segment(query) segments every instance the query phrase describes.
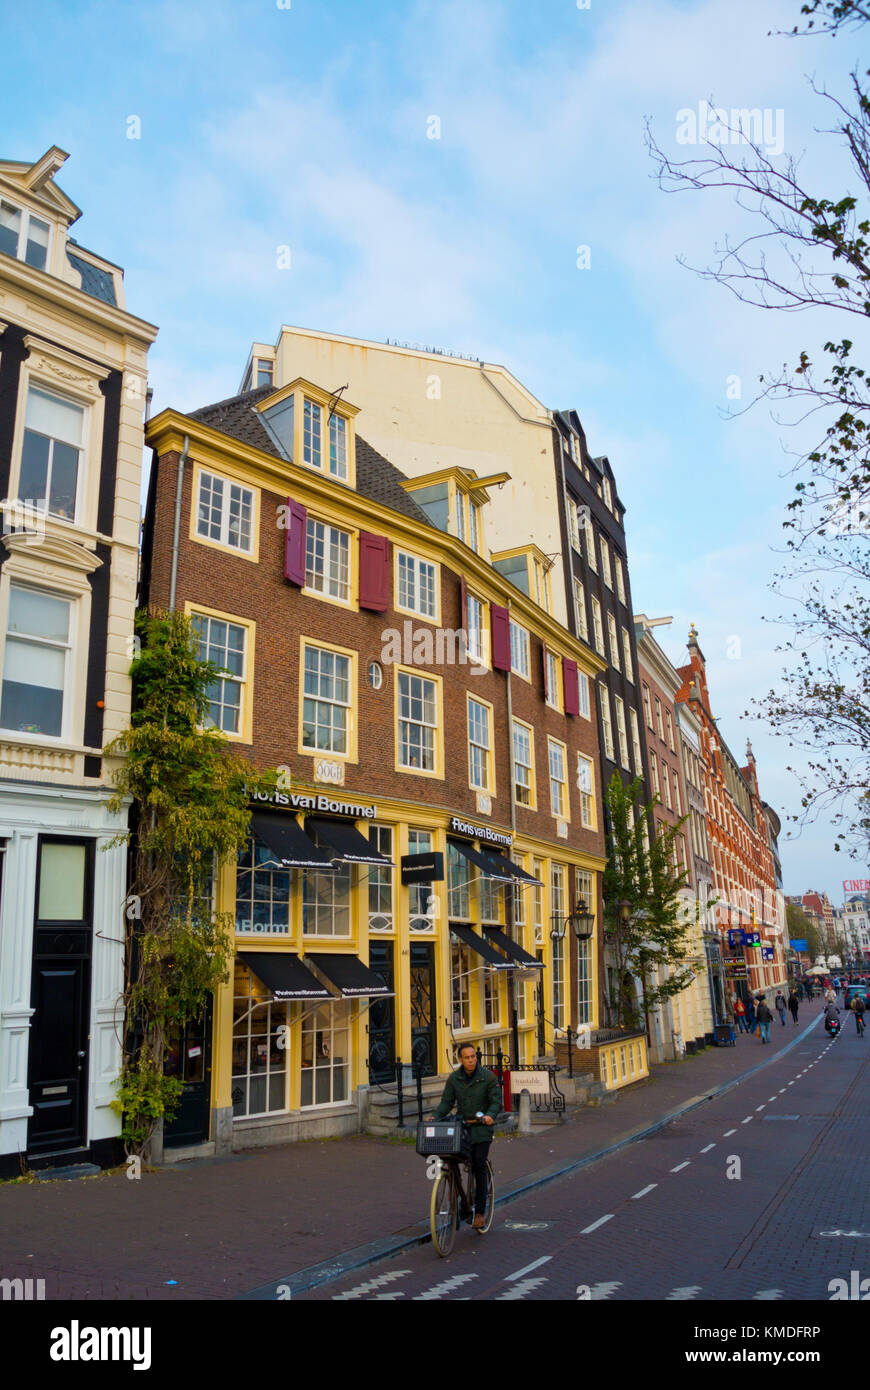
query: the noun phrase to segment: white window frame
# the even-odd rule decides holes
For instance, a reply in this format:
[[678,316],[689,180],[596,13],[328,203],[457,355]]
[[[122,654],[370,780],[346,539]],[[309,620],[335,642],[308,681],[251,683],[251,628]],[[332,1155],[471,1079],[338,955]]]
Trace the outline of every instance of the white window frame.
[[[238,628],[243,635],[242,656],[242,674],[238,676],[228,672],[228,668],[222,668],[222,673],[216,677],[221,686],[220,697],[218,701],[209,700],[209,708],[215,702],[221,711],[234,708],[223,699],[225,685],[234,685],[239,687],[238,724],[236,729],[225,729],[221,723],[215,723],[210,714],[210,723],[205,726],[216,728],[229,737],[240,737],[244,735],[247,710],[246,702],[249,656],[249,626],[244,622],[236,621],[203,610],[191,609],[190,617],[201,647],[204,643],[195,626],[196,620],[206,623],[206,652],[211,646],[210,636],[211,624],[222,623],[228,628]],[[226,652],[231,649],[227,645]],[[200,659],[208,659],[207,655]]]
[[[439,730],[440,694],[438,680],[410,670],[398,669],[396,677],[397,703],[396,707],[397,729],[397,767],[402,771],[432,775],[440,772]],[[402,761],[403,740],[402,725],[431,731],[431,767],[417,767]],[[425,687],[430,686],[434,705],[434,722],[428,722],[424,717],[418,720],[402,716],[403,683],[408,683],[408,688],[404,695],[409,701],[418,698],[412,691],[413,681],[421,681],[423,688],[420,697],[425,711],[427,696]],[[426,742],[425,737],[421,742],[421,749]]]
[[636,776],[642,776],[643,770],[642,755],[639,731],[639,723],[636,710],[633,705],[629,705],[629,717],[631,729],[631,736],[634,758],[634,768]]
[[[300,697],[302,703],[301,714],[300,745],[305,753],[318,757],[327,756],[348,760],[353,754],[354,740],[355,660],[350,654],[302,638],[302,686]],[[304,742],[305,716],[305,704],[309,699],[316,705],[327,705],[332,709],[344,710],[344,748],[322,747],[316,744],[308,744]],[[308,652],[316,654],[318,660],[317,679],[319,684],[324,674],[321,669],[321,657],[332,656],[335,662],[341,661],[347,663],[347,701],[319,694],[310,694],[305,690],[308,674],[306,658]],[[315,714],[314,727],[316,736],[320,723]],[[335,731],[330,719],[330,735]]]
[[[517,804],[528,809],[536,809],[536,796],[534,731],[532,727],[521,720],[514,718],[512,733],[512,751],[514,784]],[[517,734],[519,730],[521,738],[524,734],[528,741],[529,763],[524,763],[517,755]],[[525,768],[529,775],[528,786],[521,782],[517,774],[518,768]],[[523,800],[519,793],[521,787],[528,792],[529,800]]]
[[630,682],[634,683],[634,675],[629,633],[625,626],[621,624],[621,632],[624,670],[627,678]]
[[598,683],[599,706],[601,713],[604,736],[605,754],[610,761],[615,761],[615,746],[613,736],[612,716],[610,706],[609,689],[602,683]]
[[617,730],[621,764],[627,770],[631,771],[624,703],[620,696],[614,695],[616,724]]
[[[72,659],[76,643],[79,615],[76,597],[19,579],[18,574],[13,574],[6,592],[5,617],[3,636],[2,665],[0,672],[0,697],[5,674],[7,645],[10,641],[25,646],[63,651],[63,666],[60,733],[52,734],[4,728],[3,732],[30,742],[47,742],[55,744],[70,740],[76,690],[76,682]],[[13,588],[32,593],[66,604],[68,612],[67,637],[65,641],[23,633],[9,634],[9,620]]]
[[530,654],[530,636],[528,630],[510,618],[511,672],[530,682],[531,659]]
[[546,654],[547,681],[546,698],[546,703],[549,707],[562,711],[561,688],[561,660],[557,654],[547,649]]
[[593,760],[578,751],[577,787],[580,795],[581,823],[584,828],[596,829],[594,764]]
[[603,658],[606,654],[605,651],[603,625],[602,618],[602,609],[599,601],[595,595],[591,595],[593,623],[594,644],[596,649]]
[[626,595],[624,582],[623,563],[621,557],[615,553],[614,556],[614,562],[616,581],[616,591],[618,599],[625,605],[626,603]]
[[[351,606],[353,585],[352,544],[352,533],[309,514],[306,525],[305,564],[305,584],[303,590],[305,594],[346,606]],[[343,593],[333,593],[327,586],[336,582],[329,574],[334,555],[340,559],[341,546],[336,543],[337,537],[343,537],[346,543],[344,554],[345,562],[345,580]],[[321,573],[309,567],[309,557],[312,552],[312,528],[314,528],[315,544],[317,539],[316,528],[322,528],[324,545],[323,564]],[[319,588],[314,581],[318,579],[322,580],[324,587]]]
[[607,615],[608,643],[610,652],[611,664],[616,671],[621,671],[617,626],[614,615],[608,610]]
[[596,552],[594,528],[592,522],[591,517],[587,514],[584,524],[586,543],[586,552],[587,562],[589,566],[594,572],[598,572],[598,562]]
[[[41,269],[45,273],[51,272],[55,225],[49,218],[13,201],[4,193],[0,201],[20,216],[18,243],[14,259],[35,269]],[[48,228],[48,236],[46,246],[46,261],[43,267],[32,266],[25,258],[31,219],[41,223]]]
[[[396,580],[395,605],[398,610],[413,614],[432,622],[437,622],[439,613],[439,565],[404,549],[396,549]],[[428,596],[431,601],[428,605],[424,602],[424,596]]]
[[585,599],[585,591],[581,580],[574,577],[574,599],[575,621],[578,634],[588,645],[589,637],[588,620]]
[[591,709],[589,689],[589,676],[584,672],[578,670],[578,696],[579,712],[582,717],[591,720]]
[[[492,706],[468,694],[467,700],[468,774],[470,787],[474,790],[492,794],[494,790],[492,743]],[[486,739],[485,744],[473,737],[473,732],[481,733],[479,718],[473,721],[472,708],[483,713],[484,718],[482,731]],[[483,776],[481,780],[475,780],[475,765],[479,765],[482,758]]]
[[[201,466],[198,471],[195,510],[195,535],[197,540],[221,546],[233,553],[251,556],[254,552],[256,529],[256,490],[212,469]],[[219,536],[215,537],[201,530],[202,521],[201,510],[204,482],[207,478],[219,482],[223,485],[220,508]],[[249,512],[247,545],[235,544],[230,539],[230,518],[233,489],[237,489],[239,494],[237,501],[241,512],[247,503]],[[209,532],[212,524],[211,508],[206,525]]]
[[[550,793],[550,805],[551,813],[556,819],[570,820],[570,806],[567,769],[567,750],[565,744],[551,736],[548,739],[548,777]],[[557,777],[554,772],[554,752],[558,752],[561,777]],[[561,788],[557,807],[554,801],[554,788]]]
[[604,581],[609,590],[613,591],[613,584],[609,546],[602,536],[600,539],[602,574]]
[[[468,590],[466,596],[466,625],[467,657],[469,661],[482,666],[489,664],[489,634],[486,620],[487,604]],[[472,610],[475,614],[475,623],[471,622]]]

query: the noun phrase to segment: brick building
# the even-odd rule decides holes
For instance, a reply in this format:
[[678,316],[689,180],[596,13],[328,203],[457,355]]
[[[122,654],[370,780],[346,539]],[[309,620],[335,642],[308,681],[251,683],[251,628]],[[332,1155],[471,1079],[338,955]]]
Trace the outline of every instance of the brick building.
[[704,762],[707,830],[712,864],[716,922],[723,939],[726,977],[741,995],[779,988],[787,983],[784,900],[778,891],[767,818],[760,795],[752,747],[747,743],[747,765],[741,768],[720,734],[711,710],[704,657],[693,625],[688,639],[689,664],[678,668],[682,683],[676,701],[687,703],[701,725],[701,750]]
[[[568,1025],[598,1024],[595,940],[578,938],[580,901],[599,920],[603,846],[598,750],[589,684],[604,665],[531,596],[492,566],[486,541],[489,479],[457,467],[445,478],[407,478],[357,434],[358,408],[302,378],[276,388],[269,384],[186,416],[166,409],[147,428],[154,455],[144,546],[144,601],[191,613],[205,652],[227,672],[213,687],[212,720],[256,765],[282,769],[282,789],[269,805],[257,805],[246,852],[216,875],[215,905],[235,917],[237,953],[233,979],[215,998],[213,1023],[177,1043],[185,1068],[187,1106],[165,1137],[175,1144],[213,1143],[220,1149],[358,1129],[369,1083],[392,1079],[396,1057],[436,1075],[452,1067],[455,1043],[470,1039],[491,1055],[498,1045],[525,1064],[551,1052]],[[440,501],[445,485],[475,515],[463,538],[456,534]]]

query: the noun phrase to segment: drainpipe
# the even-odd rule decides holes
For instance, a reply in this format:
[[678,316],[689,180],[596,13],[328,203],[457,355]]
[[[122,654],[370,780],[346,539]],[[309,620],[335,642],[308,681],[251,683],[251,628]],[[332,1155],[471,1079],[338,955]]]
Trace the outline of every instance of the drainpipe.
[[[507,708],[507,729],[509,744],[510,790],[511,832],[514,840],[516,836],[516,791],[512,723],[512,706],[511,669],[507,669],[506,678]],[[517,998],[518,983],[512,978],[510,983],[511,997],[511,1030],[513,1042],[514,1058],[516,1065],[520,1065],[520,1052]],[[510,931],[514,929],[514,915],[512,889],[511,893],[510,906]],[[508,611],[510,615],[510,600],[508,600]]]
[[181,510],[184,472],[184,468],[189,448],[189,437],[185,434],[182,451],[178,461],[172,549],[169,602],[169,611],[174,611],[176,604],[176,592],[180,534]]

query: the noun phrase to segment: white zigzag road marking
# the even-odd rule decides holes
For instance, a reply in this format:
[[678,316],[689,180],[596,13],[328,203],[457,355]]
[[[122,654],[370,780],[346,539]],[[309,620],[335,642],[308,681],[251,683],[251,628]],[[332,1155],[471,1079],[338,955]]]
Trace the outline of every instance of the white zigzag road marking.
[[517,1283],[510,1289],[499,1295],[495,1301],[514,1301],[524,1299],[527,1293],[548,1282],[547,1278],[530,1278]]
[[454,1276],[443,1281],[419,1295],[414,1296],[413,1301],[437,1300],[468,1282],[477,1278],[475,1273]]
[[601,1301],[609,1299],[615,1291],[624,1286],[618,1281],[609,1281],[595,1284],[590,1289],[590,1301]]
[[368,1293],[373,1292],[377,1289],[411,1273],[410,1269],[389,1272],[375,1277],[342,1294],[332,1296],[332,1301],[345,1301],[364,1297]]
[[667,1296],[666,1301],[688,1301],[694,1299],[697,1294],[701,1292],[703,1286],[687,1286],[672,1290]]
[[753,1300],[758,1301],[775,1301],[785,1298],[783,1291],[776,1289],[760,1291],[753,1296]]

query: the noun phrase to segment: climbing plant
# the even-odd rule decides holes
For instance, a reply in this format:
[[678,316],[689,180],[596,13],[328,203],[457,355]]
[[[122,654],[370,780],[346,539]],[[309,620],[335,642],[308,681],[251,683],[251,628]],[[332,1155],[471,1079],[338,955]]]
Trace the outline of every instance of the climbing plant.
[[129,727],[108,745],[106,754],[119,759],[113,774],[112,811],[132,801],[130,828],[115,839],[130,844],[133,870],[126,910],[126,944],[124,1064],[114,1107],[123,1117],[122,1134],[128,1153],[145,1152],[159,1119],[175,1114],[184,1085],[179,1077],[166,1074],[166,1051],[174,1033],[201,1015],[210,994],[227,978],[233,950],[231,918],[212,911],[212,881],[221,864],[236,857],[248,834],[251,793],[275,787],[275,774],[259,772],[235,752],[223,733],[207,724],[210,691],[222,674],[220,668],[199,658],[197,638],[188,616],[152,610],[136,614],[136,654],[132,663],[133,711]]

